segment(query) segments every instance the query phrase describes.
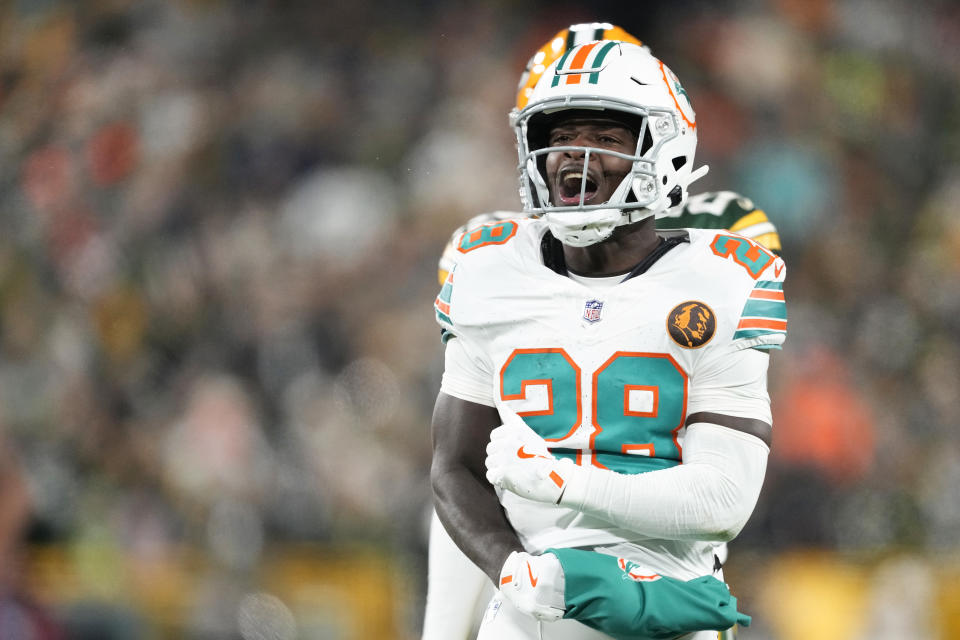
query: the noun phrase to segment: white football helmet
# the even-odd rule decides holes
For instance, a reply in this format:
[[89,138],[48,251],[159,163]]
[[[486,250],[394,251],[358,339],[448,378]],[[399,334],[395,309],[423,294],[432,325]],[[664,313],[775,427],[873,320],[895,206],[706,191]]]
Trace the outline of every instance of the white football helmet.
[[[544,216],[554,236],[569,246],[588,246],[608,238],[617,226],[632,223],[685,204],[689,184],[707,172],[706,166],[692,172],[697,139],[695,115],[686,93],[671,70],[644,47],[621,41],[595,41],[573,47],[549,67],[536,84],[527,104],[518,114],[514,127],[517,138],[522,198],[526,212]],[[605,204],[583,204],[588,184],[587,171],[583,172],[580,205],[558,205],[551,201],[545,173],[546,155],[555,151],[583,151],[586,166],[592,154],[609,154],[632,161],[632,168]],[[598,116],[626,122],[637,132],[637,148],[632,155],[591,147],[548,147],[550,127],[569,110],[595,110]]]

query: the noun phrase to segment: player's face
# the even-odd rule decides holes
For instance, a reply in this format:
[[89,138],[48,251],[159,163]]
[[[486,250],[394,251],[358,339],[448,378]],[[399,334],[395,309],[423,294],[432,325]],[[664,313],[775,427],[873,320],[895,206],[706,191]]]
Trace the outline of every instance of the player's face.
[[[585,152],[568,150],[548,153],[546,160],[546,174],[552,202],[558,205],[579,205],[584,170],[587,176],[583,204],[601,204],[607,201],[631,169],[632,161],[601,153],[590,154],[589,166],[584,167]],[[631,155],[636,152],[637,137],[634,132],[616,121],[605,119],[572,118],[560,122],[550,130],[549,146],[583,146],[615,151]]]

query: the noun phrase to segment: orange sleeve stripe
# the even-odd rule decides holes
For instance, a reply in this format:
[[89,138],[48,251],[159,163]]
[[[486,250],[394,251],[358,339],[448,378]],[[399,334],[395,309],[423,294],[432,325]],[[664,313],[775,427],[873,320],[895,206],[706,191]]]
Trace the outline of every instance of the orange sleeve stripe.
[[783,320],[774,320],[758,318],[745,318],[740,321],[736,329],[760,329],[787,330],[787,321]]
[[444,302],[438,298],[435,301],[435,305],[443,314],[450,315],[450,306],[448,303]]
[[503,576],[500,580],[500,585],[503,585],[511,583],[513,579],[511,574],[506,576]]
[[784,292],[779,290],[759,289],[754,289],[750,295],[750,299],[759,299],[781,301],[785,301]]

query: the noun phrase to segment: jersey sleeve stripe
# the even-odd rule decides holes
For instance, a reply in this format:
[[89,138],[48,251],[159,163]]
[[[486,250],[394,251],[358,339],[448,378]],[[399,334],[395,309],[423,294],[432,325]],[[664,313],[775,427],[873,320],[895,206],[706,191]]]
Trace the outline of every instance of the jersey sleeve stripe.
[[782,320],[786,320],[787,316],[786,305],[784,301],[760,300],[751,299],[747,301],[741,314],[741,318],[766,318]]
[[[456,268],[456,264],[454,264],[434,302],[434,307],[437,320],[443,330],[449,330],[453,325],[450,315],[454,273]],[[448,338],[442,338],[445,343]]]
[[746,301],[742,310],[733,338],[744,348],[750,347],[760,349],[778,349],[785,340],[787,329],[787,311],[782,280],[758,280]]
[[750,299],[755,300],[771,300],[784,302],[785,298],[782,291],[765,289],[754,289],[750,295]]
[[783,331],[774,331],[759,329],[747,329],[737,331],[732,338],[741,343],[741,348],[749,347],[759,349],[780,349],[782,344],[785,340],[786,333]]
[[760,280],[755,284],[754,289],[763,289],[778,290],[782,291],[783,287],[783,281],[765,280]]
[[737,328],[738,330],[747,329],[768,329],[778,331],[785,332],[787,328],[787,321],[764,318],[742,318],[739,323]]

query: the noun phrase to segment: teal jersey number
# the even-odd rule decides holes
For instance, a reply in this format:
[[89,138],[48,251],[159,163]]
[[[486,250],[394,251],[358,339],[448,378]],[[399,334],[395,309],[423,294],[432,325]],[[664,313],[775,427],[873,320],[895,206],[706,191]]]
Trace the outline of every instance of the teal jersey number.
[[775,256],[756,243],[743,237],[723,234],[717,234],[710,246],[715,255],[722,257],[732,257],[734,261],[744,267],[753,279],[758,279],[760,275],[769,264],[774,261]]
[[[687,379],[674,360],[665,354],[617,352],[594,374],[593,395],[594,409],[592,413],[594,432],[591,442],[597,464],[624,473],[635,473],[673,466],[680,461],[680,449],[676,438],[679,430],[683,425],[686,411]],[[641,398],[647,400],[639,407],[630,400],[636,397],[639,404]]]
[[527,399],[527,386],[532,385],[544,385],[547,391],[548,407],[537,411],[518,412],[529,426],[546,440],[558,441],[572,435],[582,420],[580,369],[563,349],[518,349],[513,352],[502,368],[501,383],[501,397],[505,400]]
[[481,226],[467,231],[462,234],[457,244],[458,250],[463,254],[485,246],[503,244],[510,240],[517,232],[518,226],[516,222],[509,220]]
[[546,388],[547,406],[539,410],[518,412],[528,425],[543,438],[558,446],[551,448],[555,455],[574,458],[579,464],[589,459],[591,465],[631,474],[674,466],[681,461],[681,451],[677,437],[685,419],[688,387],[687,376],[668,354],[617,352],[593,373],[589,400],[591,433],[588,448],[576,450],[564,447],[564,440],[575,433],[582,424],[584,415],[581,399],[581,369],[563,349],[518,349],[513,352],[501,369],[501,397],[505,400],[528,399],[527,386],[538,385]]

